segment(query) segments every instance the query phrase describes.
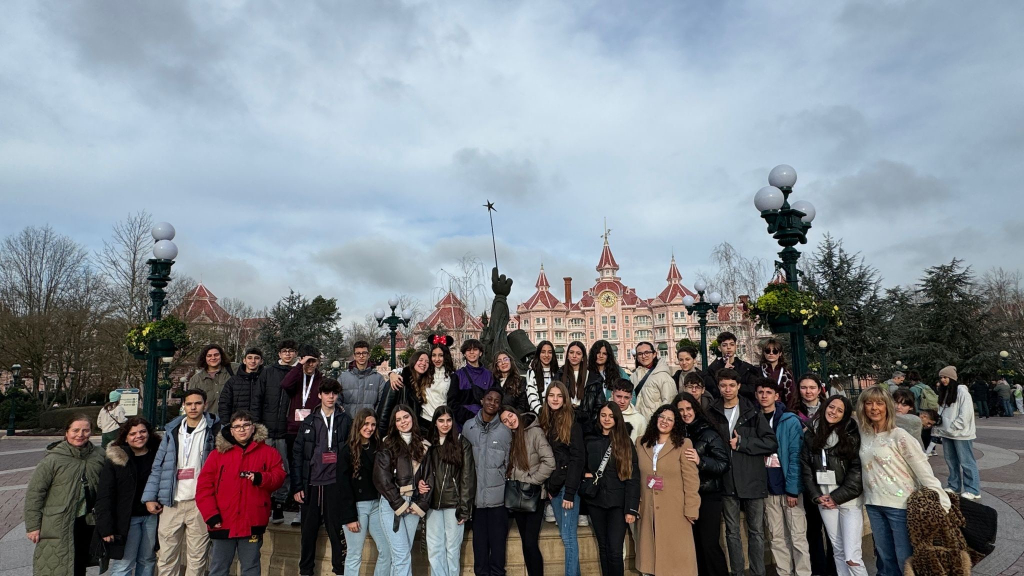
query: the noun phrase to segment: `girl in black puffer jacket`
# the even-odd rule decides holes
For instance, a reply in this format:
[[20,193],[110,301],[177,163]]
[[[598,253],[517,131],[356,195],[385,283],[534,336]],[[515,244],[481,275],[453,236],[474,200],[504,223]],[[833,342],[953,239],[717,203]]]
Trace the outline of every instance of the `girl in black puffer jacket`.
[[464,523],[471,518],[476,488],[476,476],[472,448],[468,441],[462,438],[455,426],[453,411],[447,406],[440,406],[434,412],[431,425],[431,446],[426,454],[431,470],[431,477],[426,482],[432,487],[426,519],[426,542],[431,574],[442,576],[457,576],[460,572],[460,554],[464,531]]
[[391,557],[389,541],[382,528],[380,518],[380,493],[373,484],[373,474],[377,452],[380,447],[376,417],[370,408],[360,408],[355,414],[346,446],[338,452],[337,477],[341,517],[341,522],[346,527],[342,530],[348,550],[345,562],[345,574],[358,574],[361,565],[363,546],[368,533],[373,539],[378,549],[378,556],[374,572],[375,576],[391,576]]
[[700,402],[688,392],[682,392],[672,401],[686,427],[687,437],[691,439],[694,447],[684,455],[696,465],[699,472],[701,501],[698,520],[694,523],[694,534],[697,539],[696,545],[698,574],[711,576],[727,576],[728,571],[724,552],[721,547],[719,538],[723,503],[722,494],[723,488],[722,477],[729,467],[729,453],[725,441],[714,426],[708,420]]
[[807,430],[801,451],[802,477],[806,493],[817,505],[833,548],[837,572],[855,575],[867,574],[862,558],[861,548],[863,513],[859,429],[852,418],[853,408],[849,400],[841,396],[832,396],[818,411]]

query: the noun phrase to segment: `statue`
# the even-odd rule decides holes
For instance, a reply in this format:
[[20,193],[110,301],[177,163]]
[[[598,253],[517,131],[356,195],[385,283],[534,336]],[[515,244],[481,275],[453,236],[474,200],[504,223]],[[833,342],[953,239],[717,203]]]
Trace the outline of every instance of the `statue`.
[[519,370],[520,374],[524,374],[533,356],[536,352],[536,346],[531,342],[527,333],[523,329],[518,329],[509,334],[507,330],[510,314],[507,299],[514,281],[499,273],[496,266],[492,270],[492,290],[494,294],[490,315],[482,330],[480,338],[484,348],[483,363],[488,368],[493,365],[493,361],[497,354],[503,352],[508,353],[515,361]]

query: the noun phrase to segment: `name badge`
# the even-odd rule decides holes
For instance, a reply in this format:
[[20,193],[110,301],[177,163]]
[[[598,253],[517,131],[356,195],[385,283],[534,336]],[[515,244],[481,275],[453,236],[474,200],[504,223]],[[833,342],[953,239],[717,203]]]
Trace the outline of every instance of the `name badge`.
[[195,468],[186,468],[184,469],[177,469],[177,480],[191,480],[195,478]]
[[336,464],[338,456],[336,452],[323,452],[322,455],[322,464]]
[[664,485],[663,478],[659,476],[653,475],[649,475],[647,478],[647,485],[649,489],[660,491],[664,489]]
[[295,421],[300,422],[304,421],[311,413],[311,409],[304,409],[300,408],[295,410]]
[[819,485],[837,485],[835,471],[831,470],[825,470],[816,472],[816,480]]
[[777,453],[774,453],[770,456],[765,458],[766,467],[771,468],[781,468],[781,464]]

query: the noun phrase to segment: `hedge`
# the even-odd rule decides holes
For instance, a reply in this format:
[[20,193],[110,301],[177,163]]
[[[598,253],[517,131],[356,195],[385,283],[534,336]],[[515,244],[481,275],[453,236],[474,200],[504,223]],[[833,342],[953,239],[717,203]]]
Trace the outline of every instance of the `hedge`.
[[86,414],[91,420],[95,428],[97,416],[102,406],[98,405],[92,405],[90,406],[52,409],[46,410],[39,414],[39,428],[48,429],[58,428],[63,429],[70,417],[75,414],[82,413]]

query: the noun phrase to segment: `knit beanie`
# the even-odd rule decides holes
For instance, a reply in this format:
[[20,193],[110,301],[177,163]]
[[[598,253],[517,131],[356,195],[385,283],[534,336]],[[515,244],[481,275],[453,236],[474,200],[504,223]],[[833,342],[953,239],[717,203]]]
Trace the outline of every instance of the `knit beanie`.
[[108,396],[109,402],[117,402],[119,401],[121,397],[121,393],[115,390],[116,391],[111,391]]
[[958,380],[957,375],[956,368],[953,366],[947,366],[939,371],[939,377],[947,377],[953,380]]

